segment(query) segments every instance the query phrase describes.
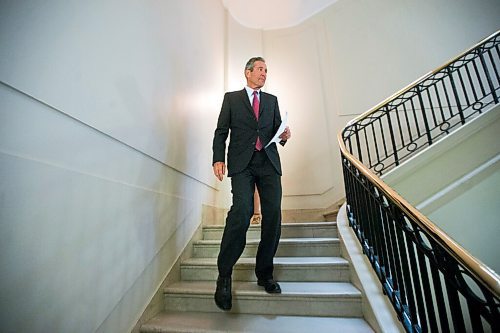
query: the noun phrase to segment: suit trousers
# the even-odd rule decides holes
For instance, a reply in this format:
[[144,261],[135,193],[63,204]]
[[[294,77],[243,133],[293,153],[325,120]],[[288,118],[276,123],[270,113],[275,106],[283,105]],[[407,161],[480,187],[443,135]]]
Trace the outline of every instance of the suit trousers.
[[281,200],[282,196],[281,177],[276,171],[264,150],[255,151],[249,164],[243,171],[231,177],[232,195],[232,205],[227,217],[217,262],[220,277],[231,278],[233,267],[241,255],[246,245],[246,234],[250,224],[250,219],[253,213],[253,196],[256,184],[260,196],[262,217],[261,226],[261,238],[257,252],[255,273],[258,279],[273,279],[273,260],[278,247],[281,231]]

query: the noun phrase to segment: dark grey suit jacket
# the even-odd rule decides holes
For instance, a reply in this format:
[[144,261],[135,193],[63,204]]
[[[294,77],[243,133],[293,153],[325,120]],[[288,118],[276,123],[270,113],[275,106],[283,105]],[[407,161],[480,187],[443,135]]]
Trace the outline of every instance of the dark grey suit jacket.
[[[278,129],[281,123],[281,118],[277,98],[276,96],[260,91],[260,99],[259,120],[257,121],[245,89],[239,91],[229,92],[225,94],[213,141],[213,163],[225,161],[226,140],[230,131],[230,139],[227,157],[227,169],[229,177],[240,172],[246,168],[251,159],[254,151],[258,134],[264,147],[270,141]],[[279,175],[282,175],[280,159],[275,142],[264,150]]]

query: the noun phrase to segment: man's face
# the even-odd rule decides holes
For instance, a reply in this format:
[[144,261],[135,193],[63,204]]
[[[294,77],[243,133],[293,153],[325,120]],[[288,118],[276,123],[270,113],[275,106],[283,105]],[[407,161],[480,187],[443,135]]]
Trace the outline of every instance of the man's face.
[[259,89],[263,87],[265,83],[267,75],[267,67],[265,63],[261,61],[255,61],[253,71],[247,70],[246,69],[245,73],[247,80],[247,84],[250,88],[255,89]]

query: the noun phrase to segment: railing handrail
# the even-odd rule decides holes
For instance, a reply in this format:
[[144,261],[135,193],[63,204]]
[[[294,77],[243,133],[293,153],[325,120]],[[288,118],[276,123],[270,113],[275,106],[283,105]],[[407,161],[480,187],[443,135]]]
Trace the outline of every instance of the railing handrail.
[[[349,152],[344,142],[341,131],[338,135],[338,140],[341,152],[360,172],[378,187],[404,212],[414,219],[414,221],[453,257],[473,276],[498,298],[500,298],[500,276],[489,267],[477,259],[451,238],[447,234],[396,192],[380,178],[353,155]],[[377,105],[359,116],[348,122],[345,127],[349,126],[364,119],[385,105],[401,96],[431,76],[442,70],[461,58],[490,39],[500,34],[499,30],[460,54],[438,68],[426,74]]]
[[434,75],[458,60],[462,57],[466,55],[479,46],[484,43],[491,39],[500,34],[500,30],[499,30],[487,37],[461,53],[457,56],[452,58],[443,65],[425,74],[405,87],[390,96],[384,100],[367,111],[347,122],[346,127],[367,117],[373,113],[377,111],[383,106],[394,100],[409,91],[413,88],[433,75]]
[[343,154],[351,163],[357,167],[359,171],[378,187],[389,197],[394,200],[394,203],[407,214],[415,219],[416,223],[425,231],[452,256],[464,266],[468,271],[488,288],[495,296],[500,298],[500,276],[483,263],[477,259],[451,238],[424,215],[420,212],[362,163],[356,158],[348,152],[343,142],[341,133],[339,133],[338,138],[341,150]]

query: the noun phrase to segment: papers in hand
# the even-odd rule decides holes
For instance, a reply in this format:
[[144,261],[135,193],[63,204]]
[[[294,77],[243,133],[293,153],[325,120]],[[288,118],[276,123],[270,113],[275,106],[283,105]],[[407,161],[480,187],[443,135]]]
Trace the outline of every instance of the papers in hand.
[[287,125],[288,112],[287,111],[283,120],[282,118],[282,122],[275,135],[274,136],[264,148],[266,148],[273,143],[277,143],[281,141],[282,140],[278,137],[285,131],[285,129]]

